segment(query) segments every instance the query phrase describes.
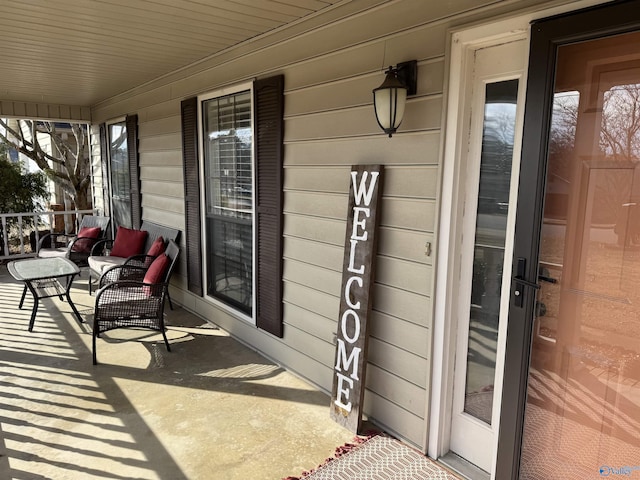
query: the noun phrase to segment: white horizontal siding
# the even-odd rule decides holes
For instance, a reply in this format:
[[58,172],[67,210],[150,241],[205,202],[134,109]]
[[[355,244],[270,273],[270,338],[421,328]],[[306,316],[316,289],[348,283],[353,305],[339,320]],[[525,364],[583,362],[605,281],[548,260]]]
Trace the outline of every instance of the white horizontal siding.
[[371,335],[376,338],[381,339],[390,344],[400,348],[401,347],[421,358],[428,358],[430,350],[429,335],[429,331],[420,325],[415,324],[374,310],[372,315],[371,330]]
[[346,207],[347,195],[317,192],[285,191],[284,212],[286,213],[313,216],[342,220],[346,213]]
[[376,283],[373,294],[374,302],[374,310],[409,321],[423,327],[430,327],[431,323],[431,310],[430,299],[418,294],[413,293],[396,287],[392,287]]
[[432,287],[431,282],[432,272],[430,266],[384,256],[378,255],[376,266],[376,282],[382,285],[393,286],[406,291],[426,296],[430,295]]
[[335,319],[325,317],[314,312],[306,310],[291,303],[287,303],[284,307],[284,316],[289,320],[289,325],[305,332],[309,335],[313,336],[331,345],[335,344],[335,336],[333,330]]
[[[339,310],[339,305],[338,296],[322,292],[311,287],[290,281],[285,283],[283,296],[285,304],[291,304],[305,310],[313,312],[324,317],[332,320],[334,324],[334,329]],[[331,382],[323,382],[325,386]]]
[[145,152],[141,154],[141,169],[148,168],[156,168],[160,167],[163,168],[170,167],[179,168],[182,172],[182,155],[181,146],[177,149],[173,149],[150,151]]
[[[397,165],[390,165],[385,168],[383,197],[397,197],[435,199],[438,178],[438,167],[429,165],[422,166],[412,165],[407,166]],[[314,166],[303,165],[295,168],[285,167],[285,185],[286,191],[297,190],[304,191],[348,194],[350,183],[350,166],[339,167],[318,165]]]
[[[368,412],[376,412],[374,419],[378,423],[385,429],[391,433],[420,448],[424,448],[425,421],[423,415],[418,415],[379,394],[374,391],[367,389],[364,402],[364,410]],[[413,404],[414,406],[412,410],[419,411],[417,405]]]
[[439,157],[432,152],[439,152],[440,138],[439,130],[410,135],[406,134],[397,135],[391,139],[383,135],[378,135],[361,138],[342,138],[322,141],[314,140],[303,142],[290,143],[285,145],[285,167],[289,166],[289,161],[294,162],[298,168],[304,165],[343,166],[350,166],[354,164],[371,164],[384,163],[388,167],[395,164],[407,165],[412,164],[437,166]]
[[340,246],[344,245],[345,227],[344,221],[315,218],[307,216],[289,214],[285,216],[284,223],[284,234],[285,238],[292,237]]
[[143,182],[147,181],[166,182],[183,181],[183,171],[181,166],[175,166],[164,163],[153,163],[148,161],[150,157],[145,157],[143,165],[140,168],[140,177]]
[[[371,105],[364,105],[341,110],[335,110],[294,117],[285,119],[285,141],[288,142],[327,138],[336,138],[371,135],[379,135],[380,129],[375,119]],[[420,97],[408,100],[405,109],[405,114],[402,126],[404,131],[408,132],[440,128],[442,101],[441,94],[432,96]]]
[[398,376],[371,363],[368,367],[367,372],[367,384],[375,387],[375,391],[381,396],[385,398],[408,411],[423,411],[426,407],[426,399],[423,392],[424,388],[404,381]]
[[285,245],[284,244],[285,259],[291,259],[307,263],[308,264],[320,266],[338,271],[342,268],[343,254],[343,248],[340,246],[324,244],[289,236],[284,239]]
[[[339,297],[341,288],[341,273],[333,270],[292,260],[285,261],[283,276],[286,282],[291,282],[311,288],[320,292]],[[335,299],[332,299],[332,303],[335,303]]]
[[[143,191],[143,199],[142,206],[147,208],[146,214],[151,210],[164,211],[170,214],[176,214],[182,217],[184,214],[184,203],[182,199],[177,197],[171,198],[164,195],[156,195]],[[166,219],[159,223],[161,223],[169,226],[173,225]],[[178,224],[182,225],[185,223],[181,220]]]
[[[372,90],[381,84],[381,71],[375,71],[368,74],[313,86],[301,88],[288,93],[285,98],[285,116],[289,118],[314,112],[316,113],[365,105],[370,107],[372,98]],[[441,93],[444,71],[444,61],[442,57],[432,61],[427,61],[418,65],[418,89],[425,94],[436,94]]]
[[176,179],[177,181],[168,182],[149,180],[145,181],[142,188],[142,192],[143,196],[147,194],[159,196],[165,196],[183,199],[184,193],[184,186],[180,176]]
[[419,232],[381,227],[379,234],[378,254],[385,255],[414,262],[432,264],[433,258],[427,254],[427,243],[433,244],[434,237],[432,232]]

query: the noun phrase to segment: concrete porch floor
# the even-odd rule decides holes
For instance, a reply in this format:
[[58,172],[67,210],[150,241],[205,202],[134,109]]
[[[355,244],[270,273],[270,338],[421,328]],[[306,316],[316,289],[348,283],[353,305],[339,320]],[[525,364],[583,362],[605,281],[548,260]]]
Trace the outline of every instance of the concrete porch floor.
[[[29,293],[23,310],[17,309],[23,285],[13,280],[3,264],[0,268],[0,477],[4,479],[244,479],[278,479],[312,469],[332,455],[336,447],[352,440],[353,434],[330,420],[328,396],[229,337],[226,333],[175,305],[175,310],[166,309],[171,352],[167,352],[160,335],[149,331],[115,330],[98,339],[98,366],[91,365],[91,326],[77,323],[68,304],[57,299],[42,300],[32,333],[27,330],[32,304]],[[83,318],[92,313],[94,299],[87,294],[85,271],[72,288],[71,296]]]

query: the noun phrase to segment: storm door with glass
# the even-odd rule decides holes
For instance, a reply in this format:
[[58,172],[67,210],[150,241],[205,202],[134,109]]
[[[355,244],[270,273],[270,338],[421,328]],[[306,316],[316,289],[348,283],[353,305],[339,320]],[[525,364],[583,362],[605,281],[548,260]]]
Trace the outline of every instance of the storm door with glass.
[[[501,478],[539,479],[558,478],[579,480],[613,476],[618,478],[640,476],[640,262],[640,32],[632,30],[628,19],[636,18],[636,29],[640,27],[639,11],[628,3],[585,13],[579,18],[555,18],[533,27],[531,63],[525,125],[521,182],[514,261],[517,265],[509,323],[515,327],[509,338],[508,352],[518,352],[524,361],[508,363],[513,385],[526,381],[526,396],[522,396],[523,426],[517,458],[498,458]],[[621,32],[612,32],[616,24],[625,26]],[[509,441],[498,451],[509,453]],[[508,440],[511,433],[507,430],[500,435]]]
[[640,33],[627,35],[560,47],[554,94],[544,213],[538,268],[539,290],[537,300],[521,473],[523,479],[540,478],[540,468],[571,468],[564,478],[582,479],[632,464],[640,469],[640,277],[640,86]]

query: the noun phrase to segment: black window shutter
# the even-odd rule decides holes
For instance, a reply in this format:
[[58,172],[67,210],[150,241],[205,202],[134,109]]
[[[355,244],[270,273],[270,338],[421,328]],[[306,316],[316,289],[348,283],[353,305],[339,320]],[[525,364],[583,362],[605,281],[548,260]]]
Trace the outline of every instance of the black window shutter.
[[199,177],[198,134],[197,114],[198,104],[197,96],[181,101],[182,134],[183,168],[185,207],[185,223],[187,267],[187,275],[188,291],[203,297],[203,282],[201,244],[200,184]]
[[256,285],[257,326],[278,337],[283,337],[282,308],[283,243],[282,239],[283,229],[283,159],[284,115],[284,77],[279,75],[254,82],[255,130],[256,214]]
[[108,164],[109,160],[108,153],[108,149],[107,128],[105,123],[99,124],[100,146],[100,150],[102,173],[102,188],[104,211],[105,216],[110,216],[110,192],[109,183]]
[[129,164],[130,178],[130,188],[131,210],[132,227],[136,229],[140,228],[142,220],[141,193],[139,166],[138,139],[138,116],[137,115],[127,115],[126,120],[127,146]]

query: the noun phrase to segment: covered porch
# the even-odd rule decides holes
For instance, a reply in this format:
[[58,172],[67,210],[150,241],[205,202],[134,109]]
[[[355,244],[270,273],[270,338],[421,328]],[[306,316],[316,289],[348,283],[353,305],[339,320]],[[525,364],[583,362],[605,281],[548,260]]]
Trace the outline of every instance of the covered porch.
[[[277,479],[314,468],[332,454],[336,447],[353,439],[353,434],[331,421],[327,412],[330,397],[231,338],[228,334],[177,306],[172,312],[167,306],[168,334],[173,352],[167,352],[160,336],[154,332],[117,330],[105,335],[98,342],[99,366],[91,364],[91,330],[88,324],[78,324],[69,305],[56,299],[43,300],[32,333],[26,331],[32,306],[29,294],[23,310],[17,309],[23,285],[13,280],[4,264],[0,266],[0,288],[2,292],[0,324],[0,368],[2,413],[0,417],[0,478],[96,478],[151,479],[221,478],[228,479],[266,478]],[[91,314],[94,299],[87,294],[87,272],[74,282],[71,295],[83,317]]]

